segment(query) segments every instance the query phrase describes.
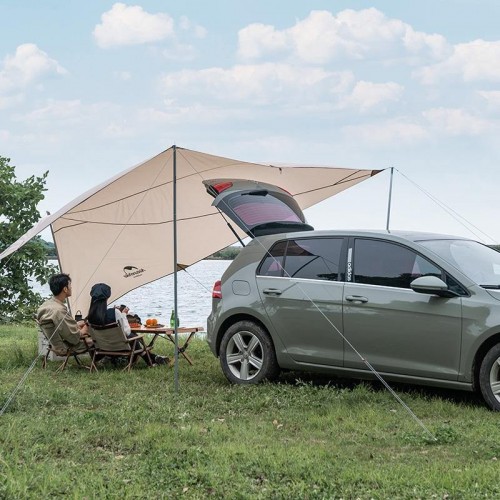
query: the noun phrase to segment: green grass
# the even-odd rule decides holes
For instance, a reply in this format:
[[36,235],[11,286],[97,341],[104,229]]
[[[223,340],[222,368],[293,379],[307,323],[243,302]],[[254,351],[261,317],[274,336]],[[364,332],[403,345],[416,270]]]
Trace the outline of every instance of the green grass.
[[[174,392],[174,370],[163,366],[148,370],[142,362],[129,374],[110,368],[91,374],[71,364],[64,373],[55,373],[55,362],[43,371],[39,362],[0,421],[0,498],[242,498],[457,498],[498,498],[500,494],[500,414],[490,412],[474,394],[395,386],[398,393],[439,440],[433,444],[389,393],[377,384],[338,381],[308,374],[286,373],[276,383],[247,387],[229,386],[203,340],[192,341],[189,351],[196,364],[192,367],[180,359],[180,392]],[[0,331],[0,402],[2,406],[36,355],[36,330],[19,326],[1,326]],[[171,344],[157,343],[164,354],[171,354]]]

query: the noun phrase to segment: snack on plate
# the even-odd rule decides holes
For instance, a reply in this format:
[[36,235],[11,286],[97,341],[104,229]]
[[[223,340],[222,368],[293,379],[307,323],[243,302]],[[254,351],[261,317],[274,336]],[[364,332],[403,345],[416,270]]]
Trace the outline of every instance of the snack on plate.
[[149,327],[154,327],[158,325],[158,323],[157,319],[153,318],[150,318],[146,320],[146,326]]

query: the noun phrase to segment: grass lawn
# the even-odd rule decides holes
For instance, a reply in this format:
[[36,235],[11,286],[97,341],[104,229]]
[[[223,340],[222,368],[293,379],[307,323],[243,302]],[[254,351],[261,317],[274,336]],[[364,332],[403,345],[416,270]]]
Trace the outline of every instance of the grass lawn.
[[[64,373],[56,373],[54,362],[44,371],[39,362],[0,421],[0,499],[64,497],[75,498],[337,498],[498,498],[500,494],[500,414],[489,411],[474,394],[395,385],[397,392],[439,440],[433,444],[393,397],[378,384],[346,382],[307,374],[284,373],[276,383],[245,387],[229,385],[204,341],[192,341],[189,351],[196,364],[192,367],[180,359],[180,392],[174,393],[174,370],[164,366],[148,369],[142,362],[129,374],[110,367],[92,375],[72,363]],[[35,328],[21,326],[0,326],[0,407],[4,403],[36,355],[37,343]],[[159,340],[160,353],[171,354],[171,344]]]

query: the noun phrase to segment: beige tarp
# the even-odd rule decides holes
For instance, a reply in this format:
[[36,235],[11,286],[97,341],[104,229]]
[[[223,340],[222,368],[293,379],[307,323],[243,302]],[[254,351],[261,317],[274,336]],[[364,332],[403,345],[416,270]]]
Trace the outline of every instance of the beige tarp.
[[[85,316],[90,302],[89,291],[95,282],[107,282],[112,288],[111,302],[129,291],[173,272],[173,147],[154,157],[125,171],[80,196],[54,214],[43,219],[32,229],[0,255],[0,259],[8,256],[51,223],[62,271],[71,274],[73,295],[69,301],[72,312],[81,310]],[[292,194],[303,210],[352,186],[380,171],[308,166],[273,166],[244,162],[193,151],[176,147],[177,190],[177,253],[179,265],[190,265],[235,242],[236,238],[216,209],[210,205],[214,199],[206,193],[202,180],[215,179],[245,179],[261,181],[279,186]]]

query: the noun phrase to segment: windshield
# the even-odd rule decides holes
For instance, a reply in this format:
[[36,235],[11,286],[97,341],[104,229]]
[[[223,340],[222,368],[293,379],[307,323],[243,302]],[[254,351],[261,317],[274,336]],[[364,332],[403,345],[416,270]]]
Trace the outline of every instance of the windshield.
[[434,252],[458,269],[472,280],[484,287],[500,288],[500,253],[484,245],[474,241],[468,240],[430,240],[426,241],[419,241],[418,243]]

